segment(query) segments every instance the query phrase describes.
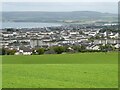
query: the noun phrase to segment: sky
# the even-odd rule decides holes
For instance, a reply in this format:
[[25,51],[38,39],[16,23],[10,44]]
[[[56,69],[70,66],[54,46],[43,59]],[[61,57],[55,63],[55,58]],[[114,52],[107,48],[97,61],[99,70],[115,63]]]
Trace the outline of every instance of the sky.
[[1,0],[1,2],[17,2],[15,1],[20,2],[118,2],[120,0]]
[[[42,11],[57,12],[61,12],[76,11],[96,11],[106,13],[117,13],[118,11],[118,4],[117,0],[114,0],[114,3],[113,0],[84,0],[84,2],[81,0],[68,0],[70,1],[66,0],[46,0],[42,1],[44,0],[39,0],[39,3],[38,1],[37,3],[38,0],[32,0],[28,2],[28,0],[20,0],[20,2],[13,2],[16,0],[9,0],[9,2],[6,1],[8,0],[4,0],[4,2],[2,2],[2,11]],[[108,1],[110,2],[107,2]]]

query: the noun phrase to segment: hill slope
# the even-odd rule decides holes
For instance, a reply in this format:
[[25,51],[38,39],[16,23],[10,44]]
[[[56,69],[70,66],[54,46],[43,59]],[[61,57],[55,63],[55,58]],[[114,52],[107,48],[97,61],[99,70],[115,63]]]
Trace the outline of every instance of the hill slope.
[[117,15],[116,14],[104,13],[97,12],[93,11],[82,11],[66,12],[40,12],[36,11],[38,12],[30,11],[32,12],[4,12],[2,13],[3,19],[3,21],[7,21],[22,22],[58,22],[66,20],[79,20],[77,21],[82,20],[110,20],[117,19]]

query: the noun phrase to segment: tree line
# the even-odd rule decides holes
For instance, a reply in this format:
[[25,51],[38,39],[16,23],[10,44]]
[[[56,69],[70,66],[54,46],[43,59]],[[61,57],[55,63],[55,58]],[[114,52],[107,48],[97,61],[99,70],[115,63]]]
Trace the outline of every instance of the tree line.
[[[110,45],[106,45],[102,46],[102,44],[99,49],[100,50],[87,50],[85,46],[84,45],[78,46],[74,45],[76,46],[70,46],[72,47],[68,46],[57,46],[46,48],[41,47],[43,48],[34,49],[33,48],[31,52],[33,53],[30,55],[35,55],[50,54],[55,54],[70,53],[77,53],[82,52],[80,53],[89,52],[105,52],[112,51],[116,51],[116,49]],[[14,48],[13,50],[2,48],[0,51],[1,53],[0,54],[3,55],[13,55],[17,52]]]

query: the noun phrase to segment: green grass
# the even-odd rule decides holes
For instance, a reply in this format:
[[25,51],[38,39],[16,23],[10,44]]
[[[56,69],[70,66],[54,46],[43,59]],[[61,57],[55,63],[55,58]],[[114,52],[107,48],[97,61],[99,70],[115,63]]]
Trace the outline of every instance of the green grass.
[[[117,88],[118,86],[118,76],[117,53],[106,53],[108,54],[102,53],[84,53],[82,54],[70,54],[56,55],[52,55],[32,56],[3,56],[3,81],[3,88]],[[106,63],[106,61],[108,62],[109,60],[109,63]],[[48,62],[53,61],[50,63]],[[30,61],[29,63],[27,62]],[[30,64],[33,63],[35,64]]]
[[39,55],[25,56],[21,55],[23,56],[13,56],[15,55],[11,56],[13,55],[8,56],[4,56],[2,57],[3,59],[2,63],[5,64],[116,64],[118,59],[118,54],[114,52],[110,53],[86,53],[70,54],[66,54],[50,55]]

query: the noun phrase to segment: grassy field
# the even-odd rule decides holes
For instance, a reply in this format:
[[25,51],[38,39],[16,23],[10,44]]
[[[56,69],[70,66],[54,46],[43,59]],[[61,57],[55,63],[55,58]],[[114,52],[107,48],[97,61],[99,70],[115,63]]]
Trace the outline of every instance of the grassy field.
[[55,55],[29,56],[5,56],[1,57],[3,58],[3,77],[2,82],[3,88],[114,88],[118,87],[118,67],[117,63],[118,59],[118,54],[116,53],[106,53],[108,54],[102,53],[84,53],[80,54],[69,54]]

